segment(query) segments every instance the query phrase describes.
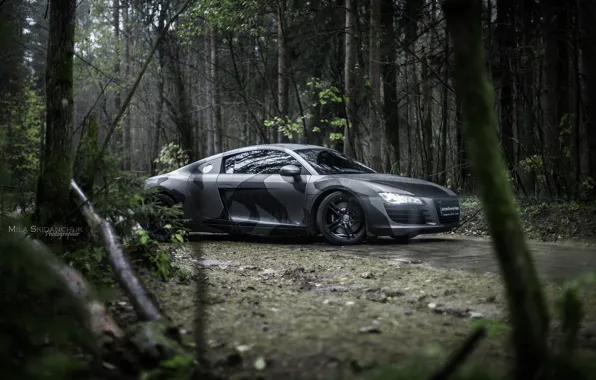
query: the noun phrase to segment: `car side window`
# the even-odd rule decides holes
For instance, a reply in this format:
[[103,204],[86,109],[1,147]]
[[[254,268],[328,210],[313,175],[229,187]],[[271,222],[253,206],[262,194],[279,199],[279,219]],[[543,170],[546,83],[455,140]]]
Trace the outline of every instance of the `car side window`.
[[284,152],[280,151],[265,151],[266,153],[263,158],[259,166],[259,174],[278,174],[282,167],[288,165],[292,165],[301,166],[299,162],[294,158],[288,154]]
[[235,155],[233,156],[227,157],[224,162],[224,173],[229,174],[233,174],[234,172],[234,168],[235,158],[239,155]]
[[284,165],[295,165],[300,166],[298,161],[285,152],[272,150],[257,150],[240,153],[227,158],[225,161],[225,173],[232,174],[277,174]]

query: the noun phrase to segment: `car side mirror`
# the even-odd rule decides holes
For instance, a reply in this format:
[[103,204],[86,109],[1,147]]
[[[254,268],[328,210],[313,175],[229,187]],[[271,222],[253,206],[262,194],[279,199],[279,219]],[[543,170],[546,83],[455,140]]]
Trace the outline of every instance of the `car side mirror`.
[[295,165],[286,165],[281,168],[279,174],[282,176],[288,177],[292,177],[296,180],[298,180],[301,173],[301,168]]

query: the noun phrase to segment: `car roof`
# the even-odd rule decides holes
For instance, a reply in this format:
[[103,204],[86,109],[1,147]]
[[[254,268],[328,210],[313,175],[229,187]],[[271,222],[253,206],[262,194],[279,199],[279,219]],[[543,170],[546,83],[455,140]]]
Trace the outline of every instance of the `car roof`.
[[305,144],[285,143],[281,143],[279,144],[263,144],[248,146],[243,147],[227,151],[221,153],[221,155],[226,155],[233,154],[256,149],[269,149],[280,150],[287,149],[293,151],[304,149],[312,149],[331,150],[325,147],[314,145]]
[[307,144],[285,143],[281,143],[277,144],[264,144],[249,146],[245,148],[269,148],[276,147],[288,149],[294,151],[294,150],[307,149],[329,149],[321,146]]
[[284,143],[278,144],[262,144],[247,146],[226,151],[210,156],[201,159],[186,166],[194,166],[215,159],[226,156],[256,149],[269,149],[280,150],[287,149],[292,151],[296,151],[302,149],[310,149],[329,150],[333,150],[322,146],[306,144]]

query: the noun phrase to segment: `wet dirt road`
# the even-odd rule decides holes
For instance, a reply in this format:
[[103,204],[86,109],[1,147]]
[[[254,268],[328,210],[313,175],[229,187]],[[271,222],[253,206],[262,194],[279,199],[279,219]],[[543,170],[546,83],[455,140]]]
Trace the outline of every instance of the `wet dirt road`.
[[[276,239],[255,237],[242,238],[243,242],[257,245],[262,244],[270,248],[273,245],[281,245],[287,248],[296,249],[298,256],[300,251],[307,250],[311,252],[319,251],[323,254],[344,254],[368,257],[376,257],[382,260],[395,260],[418,265],[430,266],[435,268],[458,269],[478,273],[498,273],[499,269],[493,253],[493,249],[490,241],[482,239],[457,238],[437,236],[427,236],[414,238],[409,244],[399,244],[390,239],[382,239],[355,246],[330,246],[319,240]],[[554,243],[529,242],[539,274],[543,280],[550,282],[562,282],[573,279],[582,274],[596,271],[596,248]],[[231,237],[216,235],[206,235],[193,238],[197,242],[203,239],[210,241],[230,241]]]

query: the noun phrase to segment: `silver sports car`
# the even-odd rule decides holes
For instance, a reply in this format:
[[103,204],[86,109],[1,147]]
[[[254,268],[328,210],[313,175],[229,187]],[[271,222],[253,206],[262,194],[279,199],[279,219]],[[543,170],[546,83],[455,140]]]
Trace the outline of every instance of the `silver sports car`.
[[[358,244],[368,237],[389,236],[404,242],[417,234],[447,232],[458,226],[460,215],[459,199],[454,192],[444,187],[422,180],[380,173],[331,149],[318,146],[294,144],[269,144],[240,148],[215,155],[190,164],[169,173],[152,177],[147,180],[146,187],[155,189],[161,202],[168,207],[181,202],[184,215],[184,224],[190,231],[238,234],[274,235],[321,234],[328,243],[339,245]],[[155,226],[149,226],[150,233]]]

